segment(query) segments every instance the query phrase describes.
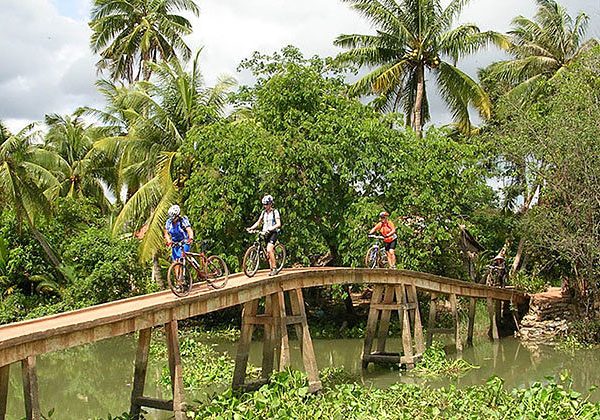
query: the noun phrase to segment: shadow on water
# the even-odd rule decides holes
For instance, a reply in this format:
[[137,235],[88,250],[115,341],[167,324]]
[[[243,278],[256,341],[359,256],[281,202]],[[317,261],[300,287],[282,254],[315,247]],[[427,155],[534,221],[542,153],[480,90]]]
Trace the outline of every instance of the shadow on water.
[[[109,413],[113,415],[128,412],[136,344],[133,336],[124,336],[61,352],[53,353],[39,357],[38,364],[40,402],[44,413],[54,408],[57,412],[52,418],[69,419],[107,418]],[[428,381],[429,386],[445,386],[451,383],[463,387],[485,383],[490,376],[497,375],[504,379],[507,388],[523,387],[537,381],[544,381],[547,376],[556,377],[561,371],[569,370],[575,390],[586,393],[592,385],[600,384],[600,352],[593,350],[559,351],[546,346],[529,349],[513,338],[506,338],[494,344],[483,337],[478,337],[474,347],[466,348],[461,357],[480,368],[471,370],[460,378]],[[334,367],[344,367],[347,371],[359,375],[366,386],[387,387],[395,382],[414,383],[424,383],[423,379],[403,370],[378,368],[362,372],[360,359],[363,343],[361,339],[322,340],[314,340],[315,351],[319,368]],[[7,419],[21,419],[23,415],[23,398],[19,364],[12,364]],[[161,362],[150,362],[146,384],[146,395],[168,398],[159,386],[158,381],[162,367]],[[261,342],[253,342],[249,362],[260,367],[262,348]],[[301,359],[297,341],[290,341],[294,368],[301,368]],[[217,350],[227,352],[231,357],[235,357],[236,345],[231,343],[215,342]],[[387,348],[391,351],[401,348],[401,339],[389,338]],[[203,399],[202,391],[187,392],[187,400]],[[153,419],[168,419],[169,415],[154,413],[149,417]],[[447,351],[450,357],[457,357],[452,345],[447,345]],[[592,393],[592,400],[600,401],[600,391]],[[210,393],[221,391],[214,388]]]

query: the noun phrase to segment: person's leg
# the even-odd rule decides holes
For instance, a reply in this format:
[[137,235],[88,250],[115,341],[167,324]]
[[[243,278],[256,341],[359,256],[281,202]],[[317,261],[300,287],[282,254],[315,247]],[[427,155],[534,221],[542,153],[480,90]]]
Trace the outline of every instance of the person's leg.
[[276,263],[274,251],[274,245],[272,242],[268,242],[267,245],[267,251],[269,262],[269,263],[271,270],[275,270],[276,268]]
[[390,268],[395,268],[396,264],[396,259],[395,250],[396,249],[392,248],[387,252],[388,256],[388,260]]

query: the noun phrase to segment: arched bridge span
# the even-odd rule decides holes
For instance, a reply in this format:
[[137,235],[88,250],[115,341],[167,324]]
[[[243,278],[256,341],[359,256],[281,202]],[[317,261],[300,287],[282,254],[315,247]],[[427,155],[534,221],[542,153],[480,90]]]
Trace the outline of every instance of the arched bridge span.
[[[449,296],[456,322],[454,331],[459,346],[458,321],[456,310],[456,297],[461,296],[471,298],[472,303],[478,298],[487,299],[491,323],[494,332],[497,312],[492,309],[492,302],[506,301],[518,305],[528,301],[527,295],[514,289],[496,288],[429,274],[405,270],[372,270],[360,268],[311,268],[284,269],[278,276],[268,277],[264,271],[250,279],[242,274],[231,275],[227,287],[214,291],[203,284],[195,286],[190,295],[179,299],[167,291],[122,300],[56,315],[0,326],[0,419],[4,418],[6,410],[9,365],[18,361],[22,365],[27,418],[36,419],[41,417],[37,392],[36,355],[64,349],[134,332],[140,331],[131,405],[131,414],[137,414],[143,406],[175,411],[176,419],[184,418],[183,386],[177,336],[177,321],[243,304],[242,330],[234,377],[234,386],[242,386],[244,382],[248,348],[254,327],[261,326],[265,328],[263,360],[263,376],[265,380],[273,369],[285,367],[289,361],[287,326],[294,326],[301,343],[303,361],[314,391],[320,387],[304,307],[302,288],[339,284],[374,284],[362,363],[390,361],[411,365],[424,349],[419,308],[416,298],[416,290],[430,292],[434,298],[440,294]],[[143,396],[144,383],[151,328],[165,325],[173,387],[173,400],[163,401]],[[385,353],[385,338],[391,313],[397,310],[403,327],[403,353]],[[258,313],[258,299],[266,297],[264,313]],[[434,311],[429,333],[446,331],[435,329]],[[378,340],[377,351],[371,352],[376,332]]]

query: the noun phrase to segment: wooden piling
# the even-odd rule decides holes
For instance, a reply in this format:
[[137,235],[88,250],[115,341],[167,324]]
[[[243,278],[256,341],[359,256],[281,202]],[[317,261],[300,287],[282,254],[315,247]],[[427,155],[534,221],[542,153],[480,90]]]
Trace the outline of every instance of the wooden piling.
[[475,319],[476,307],[476,299],[471,297],[469,301],[468,316],[468,322],[467,341],[467,345],[472,346],[473,344],[473,339]]
[[41,420],[41,412],[39,402],[38,377],[37,378],[36,360],[36,356],[29,356],[22,361],[22,374],[26,415],[26,420]]
[[0,419],[4,419],[6,415],[7,407],[7,399],[8,395],[9,379],[10,365],[7,365],[0,367]]
[[182,367],[178,337],[178,324],[176,320],[168,323],[165,326],[167,341],[168,355],[172,389],[173,395],[173,409],[175,420],[185,420],[186,417],[184,403],[184,393]]
[[134,379],[131,396],[130,415],[136,420],[138,419],[141,413],[141,409],[140,400],[143,396],[144,391],[148,360],[148,359],[152,328],[144,329],[139,331],[138,344],[135,363]]
[[494,340],[499,340],[498,326],[497,323],[498,322],[496,313],[495,302],[494,298],[488,297],[487,299],[487,303],[488,315],[490,319],[490,337]]

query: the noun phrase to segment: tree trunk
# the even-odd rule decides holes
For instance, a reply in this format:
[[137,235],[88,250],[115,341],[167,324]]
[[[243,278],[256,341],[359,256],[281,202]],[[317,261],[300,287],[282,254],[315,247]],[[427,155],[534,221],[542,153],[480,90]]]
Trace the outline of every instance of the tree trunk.
[[152,257],[152,277],[153,281],[157,284],[160,289],[160,290],[164,289],[164,282],[161,273],[161,268],[159,262],[158,254],[154,253]]
[[[523,256],[525,241],[524,237],[521,237],[518,244],[517,251],[510,270],[509,274],[509,278],[511,278],[519,271],[521,264]],[[519,213],[524,216],[531,208],[533,204],[533,200],[537,194],[538,196],[540,192],[540,187],[538,184],[533,190],[525,199],[523,206]]]
[[415,101],[413,111],[413,116],[412,127],[419,138],[423,137],[422,136],[422,131],[423,123],[422,110],[424,95],[424,66],[420,64],[417,68],[417,87],[415,97]]
[[64,276],[61,270],[61,263],[57,256],[56,256],[48,243],[42,234],[36,229],[30,216],[25,210],[24,212],[25,218],[30,229],[34,237],[39,243],[44,251],[49,260],[56,270],[59,276],[64,280]]

